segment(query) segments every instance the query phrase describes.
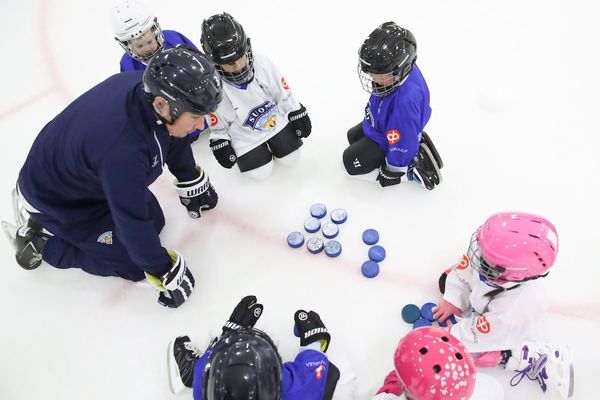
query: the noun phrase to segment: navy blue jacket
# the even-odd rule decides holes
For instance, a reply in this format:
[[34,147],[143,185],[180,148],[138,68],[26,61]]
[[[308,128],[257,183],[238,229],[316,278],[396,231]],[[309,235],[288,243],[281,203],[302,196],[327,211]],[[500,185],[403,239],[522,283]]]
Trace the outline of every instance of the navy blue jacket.
[[142,88],[142,71],[133,71],[114,75],[80,96],[44,127],[34,142],[19,176],[19,187],[25,198],[36,209],[68,226],[83,226],[94,223],[95,218],[110,212],[115,226],[114,235],[123,243],[134,263],[146,272],[161,275],[166,272],[171,264],[168,254],[162,246],[147,205],[151,194],[147,187],[161,175],[165,163],[178,180],[187,181],[196,178],[195,164],[189,140],[173,138],[155,116],[151,105],[145,97]]

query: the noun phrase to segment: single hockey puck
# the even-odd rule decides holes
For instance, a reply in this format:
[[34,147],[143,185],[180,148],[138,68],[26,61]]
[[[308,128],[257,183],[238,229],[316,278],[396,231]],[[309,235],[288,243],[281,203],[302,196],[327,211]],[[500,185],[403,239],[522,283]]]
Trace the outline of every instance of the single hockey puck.
[[413,323],[421,317],[419,307],[414,304],[406,304],[402,309],[402,319],[407,323],[413,324],[411,323]]
[[432,308],[438,306],[434,303],[432,303],[428,302],[430,303],[425,303],[421,308],[421,317],[430,321],[432,322],[436,319],[433,317],[433,313]]
[[458,323],[454,315],[449,316],[446,320],[442,321],[438,321],[439,325],[442,327],[447,327],[448,323],[448,321],[450,321],[454,324]]
[[336,240],[332,240],[325,243],[324,248],[326,255],[330,257],[336,257],[340,255],[342,251],[342,247],[340,243]]
[[289,234],[287,238],[288,245],[293,248],[297,248],[301,247],[304,243],[304,237],[302,233],[297,231],[294,231]]
[[314,233],[318,231],[319,230],[321,226],[320,222],[317,218],[313,217],[309,217],[311,218],[306,219],[304,223],[304,227],[306,231],[310,233]]
[[324,250],[324,243],[322,239],[318,237],[313,237],[308,240],[306,246],[310,253],[317,254]]
[[363,242],[368,245],[373,245],[377,243],[379,239],[379,234],[377,230],[373,229],[368,229],[363,232],[362,237]]
[[386,252],[384,248],[382,246],[376,245],[370,248],[368,252],[369,259],[376,262],[380,262],[384,260],[386,256]]
[[347,213],[344,209],[340,208],[339,208],[332,210],[330,216],[332,221],[337,224],[341,224],[345,222],[347,219]]
[[294,324],[293,332],[296,337],[300,337],[300,332],[299,334],[298,328],[296,324]]
[[325,205],[321,203],[315,203],[317,204],[313,204],[310,208],[310,212],[311,216],[320,219],[324,217],[327,213],[327,210]]
[[413,323],[413,329],[414,329],[425,326],[431,326],[431,322],[429,320],[423,319],[419,319]]
[[379,265],[375,262],[370,260],[368,261],[367,261],[362,264],[361,271],[364,276],[368,278],[373,278],[378,275],[379,271]]
[[326,222],[322,227],[322,233],[324,237],[330,239],[334,238],[338,235],[339,231],[339,229],[337,225],[333,223],[329,222]]

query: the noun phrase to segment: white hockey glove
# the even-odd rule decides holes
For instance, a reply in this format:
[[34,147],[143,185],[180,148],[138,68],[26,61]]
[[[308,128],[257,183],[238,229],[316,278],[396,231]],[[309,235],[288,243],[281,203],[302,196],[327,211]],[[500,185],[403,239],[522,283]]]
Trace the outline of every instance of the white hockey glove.
[[157,277],[153,275],[146,273],[147,279],[160,291],[158,303],[166,307],[173,308],[177,308],[186,301],[193,291],[195,284],[194,277],[187,267],[185,260],[179,252],[171,250],[168,251],[172,261],[172,266],[170,270],[161,277]]
[[208,175],[198,166],[196,166],[199,176],[195,179],[190,181],[184,182],[175,181],[175,185],[182,205],[186,208],[190,217],[195,219],[201,217],[201,210],[214,208],[218,201],[218,196],[214,188],[210,182]]

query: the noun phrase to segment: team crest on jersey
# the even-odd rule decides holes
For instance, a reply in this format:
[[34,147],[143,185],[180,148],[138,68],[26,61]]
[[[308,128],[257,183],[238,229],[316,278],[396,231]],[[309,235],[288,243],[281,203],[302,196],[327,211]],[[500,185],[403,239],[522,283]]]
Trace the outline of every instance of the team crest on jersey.
[[265,101],[265,102],[258,106],[251,109],[242,126],[247,126],[251,128],[251,129],[263,131],[264,130],[272,130],[276,125],[277,108],[273,102],[269,101]]
[[491,330],[491,325],[484,314],[478,318],[476,322],[476,326],[477,330],[483,334],[488,334]]
[[389,144],[392,145],[398,143],[400,140],[401,136],[399,131],[395,129],[391,130],[388,130],[386,137],[388,141]]
[[113,244],[113,235],[112,231],[108,231],[103,233],[98,237],[97,242],[102,244],[111,245]]
[[284,77],[282,75],[281,79],[281,83],[283,87],[285,90],[289,90],[289,87]]
[[209,115],[209,124],[211,127],[216,125],[218,122],[218,118],[215,114],[211,113]]

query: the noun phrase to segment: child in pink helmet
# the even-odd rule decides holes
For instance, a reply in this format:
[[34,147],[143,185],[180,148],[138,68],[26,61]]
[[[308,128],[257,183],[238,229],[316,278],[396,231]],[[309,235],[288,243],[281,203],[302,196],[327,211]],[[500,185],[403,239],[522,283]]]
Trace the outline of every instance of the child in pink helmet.
[[471,355],[461,342],[445,330],[438,327],[422,327],[411,331],[401,339],[397,346],[394,356],[394,362],[395,370],[389,373],[385,379],[384,384],[371,400],[398,400],[402,399],[413,400],[491,400],[503,398],[503,391],[500,385],[485,375],[476,373],[474,361]]
[[444,294],[443,299],[434,311],[434,317],[439,321],[444,321],[452,315],[459,317],[457,324],[449,324],[449,330],[473,354],[476,366],[490,366],[501,365],[517,372],[510,385],[516,386],[525,377],[538,382],[543,391],[559,393],[562,398],[570,398],[573,393],[573,376],[572,357],[568,348],[529,340],[534,327],[542,318],[547,304],[538,279],[547,276],[556,259],[558,250],[558,238],[556,229],[547,219],[533,214],[514,212],[492,214],[472,236],[468,250],[459,263],[443,274],[440,280],[440,288]]

